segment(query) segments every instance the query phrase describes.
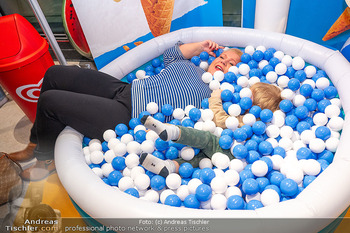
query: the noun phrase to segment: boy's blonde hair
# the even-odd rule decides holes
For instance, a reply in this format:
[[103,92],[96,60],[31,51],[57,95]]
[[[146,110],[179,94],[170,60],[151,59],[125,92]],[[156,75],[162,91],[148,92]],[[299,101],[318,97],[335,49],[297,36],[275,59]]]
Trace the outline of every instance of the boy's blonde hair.
[[282,100],[281,93],[281,89],[275,85],[259,82],[251,86],[250,90],[251,89],[253,97],[253,105],[257,105],[263,109],[269,109],[274,112],[275,111],[279,108],[279,104]]

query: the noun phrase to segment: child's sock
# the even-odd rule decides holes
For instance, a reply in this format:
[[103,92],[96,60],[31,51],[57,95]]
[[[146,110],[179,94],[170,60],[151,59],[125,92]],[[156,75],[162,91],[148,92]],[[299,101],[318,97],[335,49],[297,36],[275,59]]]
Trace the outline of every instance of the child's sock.
[[176,140],[179,138],[180,130],[179,128],[174,125],[169,124],[165,124],[159,121],[148,115],[144,115],[141,119],[141,122],[145,127],[154,131],[158,134],[161,139],[165,141]]
[[141,165],[146,169],[156,174],[158,174],[164,177],[167,177],[170,173],[174,173],[176,171],[176,167],[174,162],[171,160],[163,160],[158,158],[151,154],[146,153],[142,153],[139,160]]

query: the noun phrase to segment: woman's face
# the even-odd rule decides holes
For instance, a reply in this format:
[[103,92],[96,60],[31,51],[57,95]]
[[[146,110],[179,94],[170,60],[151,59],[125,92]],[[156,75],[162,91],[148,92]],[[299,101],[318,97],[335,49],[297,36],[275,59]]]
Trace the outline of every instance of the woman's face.
[[218,57],[212,62],[208,69],[208,72],[212,74],[219,70],[225,73],[227,73],[230,67],[236,65],[239,61],[240,63],[240,56],[233,50],[229,50],[225,51]]

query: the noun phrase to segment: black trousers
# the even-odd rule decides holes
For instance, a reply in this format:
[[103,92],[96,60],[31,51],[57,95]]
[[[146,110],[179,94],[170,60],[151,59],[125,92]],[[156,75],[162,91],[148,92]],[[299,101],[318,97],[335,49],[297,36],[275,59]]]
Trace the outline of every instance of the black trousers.
[[114,129],[117,124],[122,123],[127,124],[131,118],[132,107],[131,100],[131,85],[121,81],[104,73],[98,71],[80,68],[76,66],[53,66],[48,69],[44,77],[40,95],[38,101],[36,118],[31,131],[30,141],[37,144],[34,154],[38,160],[42,160],[53,159],[53,152],[56,139],[61,131],[68,125],[88,137],[103,140],[103,134],[106,129]]

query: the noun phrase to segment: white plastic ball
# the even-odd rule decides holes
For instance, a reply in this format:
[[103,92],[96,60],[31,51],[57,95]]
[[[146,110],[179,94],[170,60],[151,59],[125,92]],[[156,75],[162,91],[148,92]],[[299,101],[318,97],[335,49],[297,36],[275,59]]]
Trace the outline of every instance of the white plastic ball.
[[304,178],[304,173],[302,169],[298,166],[293,166],[295,167],[291,167],[291,169],[288,169],[285,175],[287,179],[288,178],[294,180],[298,185],[301,184]]
[[249,73],[250,69],[249,65],[247,64],[242,64],[237,68],[239,69],[239,73],[242,75],[247,75]]
[[235,90],[233,85],[227,82],[223,82],[222,84],[221,82],[220,89],[223,90],[230,90],[233,94]]
[[212,210],[210,209],[212,209],[211,204],[211,199],[207,200],[209,201],[200,202],[200,209]]
[[271,83],[275,83],[278,77],[277,73],[274,71],[269,71],[266,75],[266,80],[270,82]]
[[230,161],[229,168],[230,170],[234,170],[238,172],[238,173],[242,171],[244,168],[245,167],[242,161],[238,159],[233,159]]
[[246,97],[247,97],[251,98],[252,94],[252,90],[251,92],[250,88],[246,87],[244,88],[242,88],[239,94],[241,98]]
[[264,176],[266,175],[268,171],[268,167],[266,163],[262,160],[258,160],[254,162],[253,163],[251,169],[252,172],[255,176],[260,177]]
[[203,73],[202,77],[202,81],[205,83],[210,83],[213,79],[213,75],[211,73],[207,72]]
[[130,177],[123,177],[119,180],[118,185],[119,189],[122,191],[124,191],[130,188],[133,188],[134,186],[134,182],[132,178]]
[[110,139],[115,138],[116,138],[116,134],[114,130],[109,129],[107,130],[103,133],[103,138],[107,143]]
[[282,126],[280,130],[280,136],[283,138],[292,138],[293,134],[293,128],[289,126]]
[[309,65],[304,68],[304,72],[306,73],[306,77],[308,78],[312,78],[316,73],[317,71],[315,67],[316,66]]
[[135,139],[133,137],[132,135],[127,133],[128,134],[124,134],[121,138],[120,141],[125,144],[127,144]]
[[339,139],[340,139],[340,133],[336,131],[331,130],[331,137],[333,137]]
[[147,132],[146,135],[146,140],[149,140],[155,142],[155,140],[159,138],[159,136],[155,131],[151,130]]
[[325,109],[325,113],[328,118],[332,118],[333,117],[339,116],[340,112],[340,108],[338,106],[331,104],[332,105],[328,105]]
[[90,153],[91,153],[95,151],[102,151],[102,146],[100,142],[94,142],[89,144],[89,149]]
[[287,89],[282,90],[281,95],[282,99],[287,99],[292,101],[295,95],[295,91],[294,93],[291,89],[285,88]]
[[213,80],[209,83],[209,87],[212,91],[215,90],[219,89],[220,87],[220,82],[214,79],[215,80]]
[[139,165],[139,156],[136,154],[128,154],[125,158],[125,163],[127,167],[131,169],[134,168],[134,167]]
[[[212,160],[213,165],[220,169],[225,169],[229,166],[230,160],[228,156],[222,153],[218,152],[213,155]],[[216,156],[215,159],[213,159],[214,155]]]
[[330,119],[327,125],[330,129],[334,131],[338,131],[342,130],[344,124],[344,120],[340,117],[337,116],[335,117],[330,118]]
[[144,196],[145,199],[154,203],[158,203],[159,199],[159,193],[156,191],[152,189],[148,190],[147,190]]
[[273,116],[277,115],[281,116],[285,118],[286,116],[286,115],[282,110],[278,109],[279,110],[274,111],[273,115],[275,115]]
[[137,177],[138,176],[142,174],[145,174],[145,169],[142,167],[140,166],[136,166],[132,168],[131,171],[130,176],[134,181]]
[[204,131],[208,131],[212,133],[214,133],[214,132],[216,128],[216,126],[214,122],[212,121],[205,121],[202,126],[202,130]]
[[227,206],[226,201],[227,203],[227,201],[226,197],[222,194],[214,194],[211,199],[211,203],[210,203],[213,210],[225,210]]
[[207,158],[203,158],[199,163],[199,167],[200,169],[207,168],[212,168],[213,166],[212,161],[211,163],[211,159]]
[[83,154],[86,155],[90,155],[90,151],[88,146],[87,146],[83,148]]
[[149,102],[146,107],[146,109],[150,114],[154,114],[158,112],[158,104],[154,102]]
[[104,177],[103,176],[103,172],[102,169],[98,167],[95,167],[91,170],[100,178]]
[[327,118],[326,114],[322,113],[318,113],[313,116],[313,120],[314,124],[318,126],[322,126],[326,125],[328,121],[328,116]]
[[90,140],[88,145],[91,146],[93,144],[98,143],[96,144],[101,144],[101,141],[98,139],[92,139]]
[[237,85],[240,85],[242,87],[247,87],[249,83],[249,81],[247,77],[245,76],[240,76],[237,80]]
[[277,140],[274,138],[268,138],[264,141],[270,142],[268,143],[271,143],[272,147],[274,148],[278,146],[279,145]]
[[90,161],[94,164],[99,164],[103,161],[104,155],[103,157],[103,152],[101,151],[93,151],[92,153],[91,151],[90,157]]
[[203,126],[204,122],[197,122],[195,123],[193,128],[199,130],[203,130]]
[[284,88],[288,86],[288,83],[290,79],[288,79],[290,78],[284,75],[283,75],[279,77],[277,81],[278,86],[282,88]]
[[298,149],[303,148],[301,147],[306,147],[306,144],[301,140],[297,140],[293,142],[293,150],[298,151]]
[[265,52],[266,51],[266,47],[262,45],[260,45],[256,47],[256,50],[261,50],[259,51]]
[[240,105],[236,104],[233,104],[229,106],[228,111],[229,115],[232,116],[236,117],[240,115],[241,113],[241,109]]
[[229,186],[231,187],[228,187],[225,193],[225,197],[228,198],[231,196],[235,195],[242,196],[242,192],[241,191],[238,187],[234,186]]
[[262,192],[260,197],[261,203],[265,206],[267,206],[279,203],[280,201],[280,197],[278,193],[275,190],[271,189],[267,189]]
[[176,189],[180,187],[181,185],[181,178],[179,174],[175,173],[173,173],[169,174],[166,178],[166,184],[168,188],[172,189]]
[[284,55],[284,56],[281,61],[281,62],[287,66],[288,67],[292,65],[292,62],[293,58],[289,55]]
[[285,151],[291,150],[293,146],[293,143],[291,139],[286,137],[282,138],[279,141],[279,146],[285,149]]
[[206,109],[202,111],[201,117],[204,122],[207,121],[212,121],[214,117],[214,114],[212,110],[210,109]]
[[150,185],[150,179],[148,175],[144,174],[139,174],[134,180],[135,187],[139,190],[146,190]]
[[189,116],[189,113],[191,109],[195,108],[195,106],[193,105],[187,105],[184,110],[185,111],[185,115],[188,116]]
[[313,138],[315,139],[311,139],[309,143],[309,148],[310,148],[312,152],[316,153],[320,153],[324,151],[325,147],[325,144],[323,140],[319,138]]
[[297,106],[302,106],[306,100],[306,99],[303,95],[299,94],[296,94],[293,99],[293,102],[294,106],[299,107]]
[[218,168],[213,169],[214,172],[216,177],[224,178],[224,171]]
[[126,144],[123,143],[121,142],[117,144],[113,147],[113,150],[116,156],[121,156],[125,155],[127,151],[127,147]]
[[209,67],[209,66],[208,62],[204,61],[201,61],[199,65],[199,67],[203,69],[205,71],[207,71]]
[[338,98],[334,98],[330,100],[331,104],[334,105],[338,106],[340,109],[342,107],[341,100]]
[[276,170],[280,170],[281,166],[283,162],[283,157],[281,155],[275,154],[277,155],[272,155],[270,158],[273,164],[273,169]]
[[167,189],[163,191],[162,191],[160,195],[160,202],[164,204],[165,201],[168,196],[171,195],[175,194],[175,192],[173,190]]
[[340,141],[339,139],[335,137],[330,137],[332,138],[327,139],[325,143],[326,145],[326,149],[332,152],[335,152],[338,146]]
[[305,67],[305,63],[304,59],[298,56],[296,57],[294,57],[292,61],[292,67],[296,70],[300,70],[304,68]]
[[142,142],[140,148],[142,152],[149,153],[153,153],[155,149],[154,146],[154,142],[151,140],[146,140]]
[[109,163],[106,163],[101,166],[102,172],[104,177],[108,177],[109,174],[113,171],[114,171],[114,170],[113,166]]
[[210,185],[212,189],[215,193],[224,193],[227,189],[227,185],[224,178],[222,177],[214,177],[211,181]]
[[316,176],[320,173],[321,169],[321,166],[319,162],[314,159],[307,159],[309,160],[305,160],[302,167],[305,174],[308,175],[312,176]]
[[283,59],[284,55],[285,54],[281,51],[276,51],[273,56],[277,58],[281,61]]
[[108,146],[109,149],[113,149],[113,148],[116,144],[120,143],[120,140],[116,138],[111,138],[108,142],[107,146]]
[[180,154],[181,158],[182,158],[187,161],[188,161],[194,158],[195,153],[192,147],[185,147],[181,149]]
[[316,83],[316,87],[319,89],[323,90],[324,89],[330,85],[330,81],[326,78],[324,77],[320,77],[322,78],[317,79]]
[[249,45],[245,47],[244,52],[249,54],[252,55],[254,55],[252,54],[256,51],[255,50],[254,46],[250,45]]
[[258,63],[258,67],[259,69],[263,69],[265,66],[269,64],[270,63],[266,60],[263,60]]
[[218,81],[221,82],[224,78],[224,73],[221,71],[215,71],[213,75],[213,78]]
[[138,70],[135,75],[137,75],[135,76],[139,79],[145,79],[146,77],[146,72],[143,70]]
[[176,195],[181,199],[179,200],[184,201],[186,197],[190,194],[189,190],[188,185],[182,185],[176,190]]
[[90,154],[86,155],[84,155],[85,161],[87,165],[93,164],[92,163],[90,158]]
[[223,131],[224,130],[220,127],[216,127],[213,134],[218,137],[220,137]]
[[255,76],[251,77],[248,81],[248,86],[250,87],[254,85],[255,84],[260,82],[260,78],[256,77],[258,76]]
[[140,143],[139,143],[135,141],[132,141],[128,143],[126,147],[126,149],[129,154],[131,153],[140,154],[142,152]]
[[285,117],[284,117],[281,115],[277,114],[273,114],[273,119],[272,117],[271,123],[279,127],[280,127],[284,126],[285,122]]
[[173,117],[178,120],[181,120],[185,115],[185,114],[184,110],[180,108],[175,108],[177,109],[174,109],[173,113]]
[[272,124],[266,127],[266,133],[268,137],[273,138],[277,138],[280,134],[280,130],[278,126]]
[[131,170],[133,170],[127,167],[126,166],[122,172],[123,176],[126,176],[131,177]]
[[195,194],[196,192],[197,187],[202,184],[202,181],[197,178],[194,178],[190,180],[187,185],[188,187],[189,193],[191,194]]
[[278,63],[280,64],[277,64],[275,68],[275,72],[279,75],[281,75],[285,74],[287,70],[287,66],[283,63]]
[[234,73],[236,75],[239,73],[238,68],[237,66],[231,66],[228,71]]
[[225,171],[224,175],[224,179],[226,183],[227,186],[234,186],[238,184],[240,179],[238,172],[234,170],[228,170],[226,171]]
[[251,114],[252,113],[248,113],[244,115],[242,120],[244,124],[251,126],[256,122],[256,118],[255,115]]
[[239,122],[237,118],[235,117],[229,116],[231,117],[229,117],[225,120],[225,124],[227,128],[233,130],[237,129],[237,128],[239,124]]
[[308,84],[313,88],[317,87],[316,86],[316,84],[314,80],[310,79],[307,79],[301,83],[304,84]]

